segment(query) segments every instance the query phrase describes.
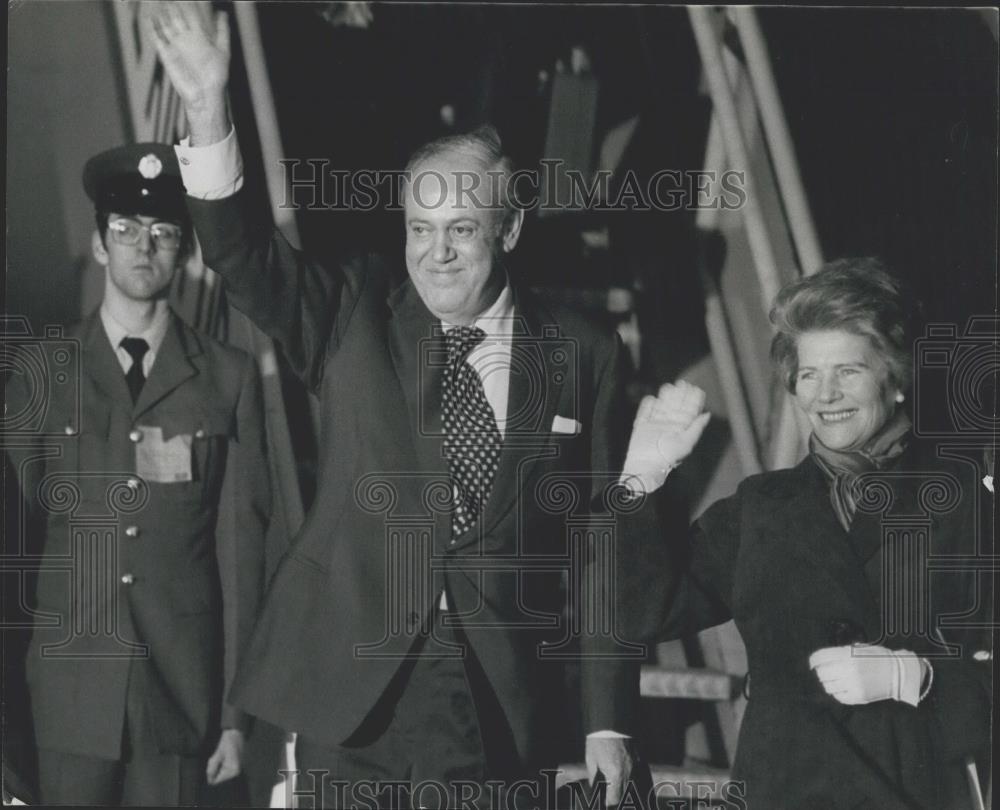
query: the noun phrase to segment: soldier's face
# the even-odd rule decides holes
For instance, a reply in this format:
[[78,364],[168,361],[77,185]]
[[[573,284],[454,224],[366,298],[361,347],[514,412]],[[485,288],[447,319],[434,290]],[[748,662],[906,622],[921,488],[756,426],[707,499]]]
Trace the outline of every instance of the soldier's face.
[[[513,249],[518,237],[520,219],[504,224],[503,209],[489,205],[488,178],[476,162],[464,154],[450,154],[426,161],[415,169],[405,195],[406,261],[408,272],[423,302],[434,315],[450,324],[467,325],[492,304],[505,284],[501,255]],[[469,191],[476,177],[480,183],[474,196]]]
[[177,267],[183,257],[180,248],[167,248],[157,244],[148,228],[155,222],[163,221],[152,217],[139,215],[125,216],[113,213],[109,217],[110,223],[119,220],[131,220],[147,227],[134,245],[121,244],[116,240],[114,232],[109,228],[103,243],[98,232],[94,233],[93,248],[95,259],[105,267],[108,284],[127,299],[135,301],[150,301],[166,296]]

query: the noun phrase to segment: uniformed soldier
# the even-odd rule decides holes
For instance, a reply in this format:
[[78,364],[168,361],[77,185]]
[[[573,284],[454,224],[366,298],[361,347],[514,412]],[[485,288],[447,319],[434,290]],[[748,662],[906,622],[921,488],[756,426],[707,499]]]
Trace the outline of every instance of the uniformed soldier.
[[[225,782],[240,772],[247,717],[224,703],[224,690],[256,613],[263,582],[263,541],[270,503],[260,382],[253,358],[190,328],[167,303],[172,278],[191,251],[192,239],[176,158],[170,146],[146,143],[111,149],[88,161],[83,185],[96,207],[97,227],[92,238],[93,255],[106,271],[101,307],[68,333],[80,348],[79,400],[71,385],[32,386],[30,374],[14,374],[8,384],[7,422],[20,410],[45,405],[41,436],[61,435],[17,457],[18,479],[30,513],[27,532],[41,547],[42,562],[34,600],[35,619],[26,668],[38,762],[39,798],[46,804],[186,805],[196,803],[203,785]],[[220,567],[218,550],[228,550]]]

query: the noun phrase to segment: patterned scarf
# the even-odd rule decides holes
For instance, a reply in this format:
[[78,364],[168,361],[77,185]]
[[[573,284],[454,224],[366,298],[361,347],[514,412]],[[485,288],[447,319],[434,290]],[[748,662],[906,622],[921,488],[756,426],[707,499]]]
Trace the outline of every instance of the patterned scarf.
[[832,506],[845,531],[849,531],[856,510],[855,483],[862,474],[884,469],[903,452],[909,442],[911,425],[909,416],[900,408],[859,451],[839,451],[828,448],[812,433],[809,443],[810,454],[829,480]]

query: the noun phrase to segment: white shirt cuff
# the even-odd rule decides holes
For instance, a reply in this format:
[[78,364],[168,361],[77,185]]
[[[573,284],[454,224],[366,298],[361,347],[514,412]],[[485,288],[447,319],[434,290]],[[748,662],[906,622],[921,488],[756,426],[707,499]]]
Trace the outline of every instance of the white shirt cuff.
[[921,690],[924,674],[924,670],[920,659],[913,652],[903,650],[895,653],[897,663],[899,667],[899,693],[897,699],[915,707],[919,704],[922,697]]
[[174,147],[180,166],[181,179],[189,196],[205,200],[215,200],[228,197],[236,193],[243,186],[243,164],[235,129],[231,128],[229,134],[221,141],[202,147],[193,147],[189,145],[189,138],[185,138]]
[[630,735],[621,734],[621,733],[610,730],[602,730],[600,731],[594,732],[587,734],[587,738],[603,738],[626,739],[630,739]]

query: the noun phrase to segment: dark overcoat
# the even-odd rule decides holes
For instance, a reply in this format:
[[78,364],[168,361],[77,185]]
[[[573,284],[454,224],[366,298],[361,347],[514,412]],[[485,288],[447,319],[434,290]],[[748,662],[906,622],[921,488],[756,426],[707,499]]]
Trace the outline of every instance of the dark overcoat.
[[[713,504],[697,522],[687,558],[676,560],[664,636],[688,633],[733,618],[746,645],[749,665],[749,700],[740,733],[733,777],[744,781],[749,807],[758,810],[817,808],[971,808],[964,770],[966,757],[983,756],[988,749],[991,707],[990,621],[992,614],[991,559],[993,554],[992,497],[982,483],[982,452],[913,442],[890,470],[866,474],[859,482],[859,505],[849,533],[842,528],[832,508],[828,481],[810,456],[791,469],[750,476],[730,497]],[[917,708],[890,699],[860,706],[841,705],[825,692],[807,662],[812,651],[854,640],[913,651],[931,660],[935,676],[929,693]]]

